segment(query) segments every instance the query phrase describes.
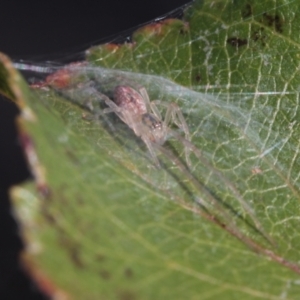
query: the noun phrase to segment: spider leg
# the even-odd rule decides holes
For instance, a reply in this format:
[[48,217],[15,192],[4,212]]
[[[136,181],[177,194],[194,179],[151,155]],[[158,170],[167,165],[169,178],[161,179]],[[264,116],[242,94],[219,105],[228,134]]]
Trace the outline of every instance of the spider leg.
[[117,105],[111,100],[107,97],[106,96],[105,102],[108,107],[103,110],[104,113],[109,113],[113,112],[118,113],[122,111],[122,108]]
[[113,102],[113,101],[106,96],[105,95],[105,102],[108,107],[109,108],[105,108],[103,111],[104,114],[110,113],[114,113],[125,123],[130,127],[130,124],[129,126],[128,121],[124,113],[124,110]]
[[79,105],[93,113],[94,117],[98,117],[102,114],[102,110],[100,106],[101,102],[103,102],[102,94],[95,88],[95,84],[93,81],[89,81],[84,83],[78,84],[70,88],[64,90],[62,89],[57,90],[68,97],[72,103],[73,102],[74,102]]
[[136,120],[133,118],[132,114],[125,109],[115,104],[115,102],[114,102],[107,97],[107,98],[105,101],[105,102],[109,107],[104,109],[103,112],[104,113],[115,113],[128,127],[132,129],[137,136],[141,136],[140,123]]
[[[89,81],[82,86],[80,87],[81,91],[82,99],[82,105],[87,108],[92,112],[94,116],[93,115],[92,119],[97,119],[101,116],[103,117],[104,114],[111,113],[115,113],[123,122],[127,123],[124,117],[124,115],[121,107],[117,106],[109,97],[104,94],[103,94],[96,89],[93,81]],[[99,103],[103,103],[104,102],[109,107],[102,109]],[[114,126],[110,125],[111,129]],[[88,117],[84,118],[88,119]]]
[[143,87],[138,90],[140,94],[143,98],[148,112],[149,111],[151,110],[151,104],[148,93],[147,92],[145,88]]
[[152,112],[157,116],[156,112],[157,110],[159,117],[160,115],[157,106],[158,105],[165,107],[167,110],[166,112],[164,121],[167,127],[171,122],[172,122],[176,124],[179,128],[183,130],[185,134],[185,138],[189,141],[190,141],[190,135],[188,126],[182,113],[180,108],[179,107],[176,103],[164,103],[163,101],[159,100],[155,100],[150,103]]
[[145,102],[147,109],[147,111],[152,111],[153,114],[160,120],[162,120],[162,116],[158,109],[156,105],[156,102],[161,103],[161,101],[159,100],[150,101],[148,94],[145,88],[141,88],[140,87],[139,92],[143,98]]
[[157,167],[160,167],[160,164],[158,159],[154,148],[153,149],[153,144],[149,139],[147,136],[141,135],[141,137],[143,141],[146,145],[150,153],[150,154],[154,161]]
[[111,100],[105,95],[104,94],[102,99],[106,102],[104,103],[110,108],[105,108],[104,111],[107,110],[107,112],[105,113],[114,112],[120,112],[122,110],[121,107],[118,106],[115,102]]
[[[185,152],[186,161],[189,167],[190,166],[191,166],[190,156],[191,146],[190,148],[190,143],[191,139],[189,129],[184,117],[179,107],[176,103],[165,103],[160,100],[155,100],[151,102],[151,109],[155,115],[157,110],[158,112],[157,105],[162,105],[160,106],[166,107],[167,110],[165,116],[164,122],[166,127],[168,127],[170,123],[175,123],[179,128],[183,130],[185,135],[185,139],[180,139],[184,146]],[[175,134],[175,132],[171,130],[168,131],[174,136],[178,138],[178,134]],[[182,142],[185,140],[187,142]]]
[[[172,119],[176,125],[184,131],[185,135],[185,139],[189,142],[191,141],[191,139],[188,126],[180,109],[177,105],[173,106],[172,105],[172,110],[171,115],[172,113]],[[185,152],[186,160],[188,165],[191,166],[190,155],[190,146],[189,148],[186,144],[185,147]]]

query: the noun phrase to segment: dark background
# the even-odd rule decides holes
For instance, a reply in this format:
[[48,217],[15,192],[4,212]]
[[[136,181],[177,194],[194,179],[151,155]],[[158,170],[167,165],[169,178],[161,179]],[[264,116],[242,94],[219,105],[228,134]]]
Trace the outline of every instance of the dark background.
[[[24,59],[30,61],[46,61],[64,58],[69,60],[78,57],[83,51],[91,46],[110,41],[119,42],[124,42],[136,26],[149,22],[189,2],[188,0],[154,0],[148,1],[136,0],[68,1],[46,0],[48,1],[1,0],[0,7],[0,51],[6,54],[14,60]],[[28,277],[18,262],[20,251],[25,247],[19,235],[18,223],[13,217],[7,192],[9,186],[24,181],[30,177],[18,141],[17,134],[14,124],[14,118],[19,111],[7,100],[0,98],[0,238],[0,300],[29,299],[48,299]]]

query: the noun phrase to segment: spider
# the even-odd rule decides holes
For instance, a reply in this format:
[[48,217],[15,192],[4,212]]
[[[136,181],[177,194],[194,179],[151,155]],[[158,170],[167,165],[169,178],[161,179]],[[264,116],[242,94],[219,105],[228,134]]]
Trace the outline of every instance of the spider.
[[[126,124],[133,130],[135,134],[143,140],[156,164],[160,166],[155,151],[155,146],[164,144],[170,135],[177,136],[179,135],[169,128],[170,123],[176,124],[179,128],[183,130],[185,134],[185,138],[179,139],[183,142],[184,146],[186,161],[189,166],[191,165],[189,157],[190,149],[189,147],[190,137],[189,129],[181,111],[177,104],[173,103],[164,103],[163,101],[159,100],[150,101],[148,94],[145,88],[141,87],[138,91],[127,85],[120,85],[115,87],[113,96],[114,102],[106,96],[104,96],[104,100],[108,108],[104,109],[103,113],[114,113]],[[164,120],[158,109],[158,105],[167,108]]]
[[[59,90],[68,89],[69,85],[72,96],[78,94],[80,99],[84,96],[85,101],[79,100],[84,105],[88,107],[91,111],[97,112],[97,108],[93,106],[100,100],[105,102],[108,107],[102,111],[98,111],[99,114],[113,112],[128,126],[133,130],[135,134],[143,140],[155,162],[159,167],[159,162],[156,155],[155,148],[158,148],[171,136],[175,137],[183,143],[187,165],[191,166],[189,155],[191,150],[196,154],[197,151],[190,141],[190,135],[188,126],[178,105],[174,103],[166,103],[160,100],[150,101],[148,94],[145,88],[140,86],[137,90],[126,84],[116,86],[113,91],[113,100],[97,90],[93,81],[89,81],[85,83],[73,86],[71,73],[69,69],[63,69],[48,76],[45,83]],[[169,127],[172,122],[176,125],[185,133],[185,138],[173,130]],[[158,106],[166,107],[166,113],[164,119],[159,111]],[[77,90],[78,87],[81,91],[79,94]]]

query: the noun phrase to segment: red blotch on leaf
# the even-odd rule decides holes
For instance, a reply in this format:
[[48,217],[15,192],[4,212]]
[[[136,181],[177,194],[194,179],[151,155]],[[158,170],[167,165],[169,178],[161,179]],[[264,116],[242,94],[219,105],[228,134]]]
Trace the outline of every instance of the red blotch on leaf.
[[46,84],[51,86],[55,88],[61,89],[65,88],[70,85],[70,83],[72,76],[71,77],[72,73],[69,69],[62,69],[46,77]]
[[161,21],[149,24],[145,26],[138,30],[139,33],[147,35],[159,35],[164,34],[165,30],[169,27],[173,25],[175,23],[180,22],[182,22],[176,19],[166,19]]
[[80,67],[84,66],[88,63],[86,62],[74,62],[61,69],[54,73],[48,76],[47,75],[46,82],[47,84],[55,88],[62,89],[67,87],[71,85],[76,73],[77,69]]
[[114,52],[118,50],[120,47],[120,45],[111,43],[105,45],[106,50],[110,52]]
[[74,82],[74,78],[76,78],[76,75],[79,68],[83,66],[87,65],[87,62],[75,62],[69,64],[55,72],[47,76],[45,81],[43,82],[38,82],[31,85],[31,88],[35,88],[37,89],[49,86],[58,89],[63,89],[68,87]]

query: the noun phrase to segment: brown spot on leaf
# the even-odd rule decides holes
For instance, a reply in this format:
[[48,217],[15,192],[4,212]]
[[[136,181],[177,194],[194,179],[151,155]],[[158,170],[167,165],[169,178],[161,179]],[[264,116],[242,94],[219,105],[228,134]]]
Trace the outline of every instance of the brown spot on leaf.
[[109,273],[107,270],[101,270],[100,273],[101,278],[103,278],[105,280],[109,280],[111,277],[110,271]]
[[83,262],[80,256],[80,252],[79,249],[78,249],[74,247],[70,248],[69,251],[70,257],[73,263],[77,268],[82,269],[85,267]]
[[83,198],[79,195],[77,195],[76,198],[76,203],[79,205],[83,205],[85,203],[84,198]]
[[197,74],[195,78],[196,82],[199,83],[200,83],[202,79],[201,74]]
[[[85,268],[85,265],[81,257],[81,245],[69,237],[68,233],[61,227],[59,222],[57,222],[55,214],[51,213],[51,210],[49,210],[49,205],[48,207],[46,202],[45,202],[41,210],[43,215],[46,219],[52,226],[56,228],[56,231],[58,235],[58,241],[59,243],[62,247],[64,251],[66,251],[69,256],[70,259],[77,268],[81,269]],[[60,200],[62,200],[62,197],[60,197]]]
[[74,163],[72,164],[78,165],[80,161],[79,160],[78,158],[73,151],[69,148],[65,148],[65,152],[67,157]]
[[180,32],[181,35],[186,35],[189,31],[189,23],[188,22],[184,22],[182,27],[179,32]]
[[42,209],[42,214],[47,221],[48,222],[52,225],[55,226],[57,223],[55,217],[48,212],[44,209]]
[[59,240],[60,243],[64,249],[65,250],[66,250],[69,255],[70,260],[71,260],[74,265],[75,266],[80,269],[83,269],[85,266],[82,259],[81,260],[80,248],[79,244],[75,243],[74,241],[67,237],[67,235],[63,233],[60,237]]
[[242,10],[241,12],[243,19],[246,19],[252,16],[253,12],[252,11],[252,6],[248,3],[246,3],[246,4]]
[[100,262],[102,262],[106,259],[105,255],[104,255],[100,253],[98,253],[97,255],[96,253],[95,260],[96,260]]
[[234,47],[238,48],[240,47],[248,44],[248,40],[246,39],[242,39],[235,37],[231,37],[233,38],[228,38],[227,41],[227,43]]
[[127,268],[124,270],[124,274],[126,278],[132,278],[133,276],[133,272],[131,268]]
[[121,290],[123,291],[119,291],[117,294],[119,300],[135,300],[136,298],[135,294],[133,292],[126,290]]
[[268,37],[266,33],[265,34],[265,30],[264,27],[260,27],[259,29],[255,30],[254,29],[252,33],[251,34],[251,38],[255,43],[260,42],[260,44],[264,47],[266,44],[267,37]]
[[262,19],[261,22],[265,25],[271,28],[274,28],[276,32],[281,33],[283,32],[283,22],[279,16],[278,14],[273,15],[267,14],[269,13],[265,13],[262,15]]
[[37,188],[38,192],[44,199],[51,200],[51,197],[52,193],[50,187],[46,184],[37,184]]

